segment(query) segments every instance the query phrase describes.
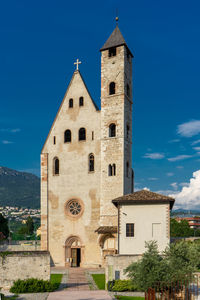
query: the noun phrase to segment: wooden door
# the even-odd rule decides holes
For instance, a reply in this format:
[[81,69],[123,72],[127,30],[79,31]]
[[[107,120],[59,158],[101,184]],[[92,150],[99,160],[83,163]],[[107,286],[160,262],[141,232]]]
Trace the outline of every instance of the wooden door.
[[71,250],[72,256],[71,255],[72,259],[72,267],[77,267],[77,249],[76,248],[72,248]]

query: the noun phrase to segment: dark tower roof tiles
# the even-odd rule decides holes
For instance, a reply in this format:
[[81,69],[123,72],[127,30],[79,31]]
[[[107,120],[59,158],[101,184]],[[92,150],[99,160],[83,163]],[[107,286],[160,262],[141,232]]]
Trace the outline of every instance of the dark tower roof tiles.
[[103,51],[113,47],[122,46],[120,45],[125,45],[128,49],[131,55],[133,56],[127,45],[123,36],[117,25],[116,27],[112,33],[103,46],[100,50],[101,51]]

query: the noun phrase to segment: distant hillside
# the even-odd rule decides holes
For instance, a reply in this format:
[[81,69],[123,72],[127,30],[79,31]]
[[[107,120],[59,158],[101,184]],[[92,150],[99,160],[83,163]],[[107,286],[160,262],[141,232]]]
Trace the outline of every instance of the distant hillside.
[[40,208],[40,178],[30,173],[21,172],[11,169],[4,167],[0,167],[0,206],[12,206],[36,208]]

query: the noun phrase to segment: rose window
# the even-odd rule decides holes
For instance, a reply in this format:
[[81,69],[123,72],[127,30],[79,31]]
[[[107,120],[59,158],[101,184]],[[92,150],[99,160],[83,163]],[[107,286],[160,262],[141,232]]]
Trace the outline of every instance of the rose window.
[[68,209],[71,214],[75,216],[79,214],[81,211],[81,207],[80,203],[76,200],[71,200],[73,201],[70,201],[68,205]]

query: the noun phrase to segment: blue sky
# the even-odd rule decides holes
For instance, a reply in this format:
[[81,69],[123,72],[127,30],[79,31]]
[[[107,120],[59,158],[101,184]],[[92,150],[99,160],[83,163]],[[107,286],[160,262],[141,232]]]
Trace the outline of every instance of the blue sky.
[[200,1],[194,1],[124,1],[109,0],[101,1],[37,1],[13,0],[0,2],[0,33],[1,37],[0,56],[0,165],[19,170],[30,171],[39,175],[40,155],[41,149],[68,85],[74,70],[74,62],[78,57],[82,62],[80,70],[95,101],[100,106],[100,49],[115,27],[115,13],[118,8],[119,22],[119,27],[129,47],[134,55],[134,82],[133,147],[133,165],[135,172],[135,187],[138,189],[146,187],[154,191],[159,191],[170,194],[182,191],[183,186],[187,187],[194,171],[200,170],[200,38]]

